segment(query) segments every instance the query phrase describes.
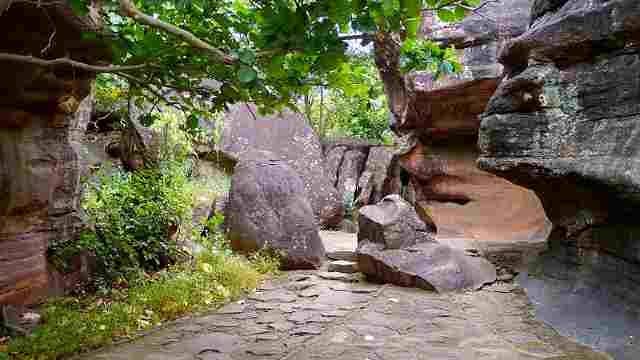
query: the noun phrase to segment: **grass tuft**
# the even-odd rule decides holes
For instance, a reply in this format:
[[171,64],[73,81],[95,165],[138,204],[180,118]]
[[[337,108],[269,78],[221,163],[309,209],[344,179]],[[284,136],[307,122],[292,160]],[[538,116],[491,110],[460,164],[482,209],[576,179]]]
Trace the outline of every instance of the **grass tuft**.
[[43,324],[27,337],[15,338],[10,341],[4,353],[0,347],[0,360],[14,359],[25,360],[53,360],[97,348],[111,343],[115,340],[132,337],[142,331],[193,312],[214,308],[239,297],[255,288],[265,274],[277,271],[278,259],[267,254],[256,255],[249,261],[241,257],[219,253],[206,253],[198,256],[195,262],[174,267],[162,272],[131,282],[127,289],[113,290],[107,297],[65,298],[52,301],[43,307]]

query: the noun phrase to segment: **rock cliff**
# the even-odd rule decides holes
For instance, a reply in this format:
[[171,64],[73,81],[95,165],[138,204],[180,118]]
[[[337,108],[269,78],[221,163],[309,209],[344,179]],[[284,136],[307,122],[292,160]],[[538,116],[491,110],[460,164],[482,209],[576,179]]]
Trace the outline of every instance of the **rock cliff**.
[[577,254],[611,254],[635,263],[640,262],[640,226],[635,218],[640,202],[640,137],[640,51],[637,44],[640,39],[640,2],[632,0],[597,1],[577,0],[536,0],[533,4],[531,27],[523,34],[509,42],[499,57],[506,70],[506,77],[490,101],[482,119],[479,142],[481,150],[479,166],[534,190],[541,200],[548,216],[554,224],[552,243],[568,245]]
[[[50,243],[74,238],[79,226],[78,205],[81,171],[79,142],[90,116],[91,100],[89,96],[92,76],[81,71],[67,68],[44,68],[18,63],[0,61],[0,193],[0,304],[32,302],[47,293],[56,278],[49,272],[45,254]],[[87,17],[77,17],[64,4],[39,8],[34,3],[18,2],[0,12],[0,51],[51,58],[70,56],[81,61],[92,63],[109,55],[100,45],[82,39],[82,32],[98,26]]]
[[475,249],[496,263],[512,268],[517,266],[530,254],[544,250],[551,226],[538,199],[534,193],[488,172],[478,169],[475,162],[479,154],[477,142],[480,117],[503,76],[503,67],[498,61],[499,50],[511,39],[525,32],[529,24],[530,1],[526,0],[502,0],[489,3],[477,13],[470,15],[460,23],[450,24],[442,23],[430,16],[425,17],[422,28],[423,36],[457,48],[464,70],[460,73],[434,79],[432,75],[419,73],[410,77],[414,93],[405,122],[395,125],[398,132],[408,134],[413,143],[399,160],[401,167],[410,175],[408,198],[427,211],[437,228],[438,241],[463,249]]

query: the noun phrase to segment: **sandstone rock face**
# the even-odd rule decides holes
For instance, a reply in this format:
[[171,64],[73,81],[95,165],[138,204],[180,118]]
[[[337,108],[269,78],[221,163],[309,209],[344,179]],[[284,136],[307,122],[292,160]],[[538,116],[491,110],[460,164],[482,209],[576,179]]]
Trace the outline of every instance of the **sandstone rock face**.
[[451,137],[441,142],[432,142],[428,145],[419,144],[412,151],[401,158],[400,163],[410,174],[415,194],[416,204],[428,213],[438,230],[437,236],[440,241],[461,249],[475,249],[495,263],[513,268],[519,267],[526,259],[546,249],[546,240],[552,228],[540,201],[533,192],[487,172],[477,168],[475,164],[478,153],[471,144],[475,137]]
[[463,251],[435,242],[434,231],[423,219],[427,215],[419,216],[413,206],[397,195],[389,195],[377,204],[366,206],[360,209],[357,257],[359,270],[373,280],[391,283],[402,286],[415,287],[441,292],[465,289],[476,289],[487,283],[496,281],[496,268],[484,258],[467,256]]
[[[80,226],[78,211],[79,185],[82,165],[79,159],[81,148],[80,141],[90,116],[91,100],[89,96],[91,76],[85,73],[62,68],[53,70],[18,63],[0,62],[0,70],[3,79],[0,83],[0,304],[35,302],[48,293],[53,282],[49,275],[45,253],[49,245],[74,238]],[[38,8],[36,4],[17,3],[0,13],[0,52],[41,55],[48,58],[69,56],[77,60],[91,63],[107,53],[99,45],[82,39],[82,32],[93,27],[89,19],[74,16],[70,9],[62,5]],[[47,49],[52,24],[56,27],[56,41]]]
[[639,143],[637,135],[640,130],[640,53],[634,45],[640,38],[640,2],[633,0],[602,1],[572,0],[559,1],[539,0],[534,2],[531,28],[507,45],[500,58],[509,73],[491,100],[483,117],[479,143],[482,151],[480,166],[533,189],[540,198],[555,228],[552,239],[578,249],[580,253],[605,252],[636,263],[640,260],[640,227],[635,219],[640,198]]
[[319,267],[325,255],[325,251],[318,233],[318,229],[310,202],[307,198],[303,181],[287,163],[267,154],[262,153],[262,159],[256,160],[256,155],[247,160],[241,160],[236,167],[232,179],[229,202],[226,208],[226,224],[232,248],[242,252],[251,252],[266,247],[282,251],[285,257],[283,266],[287,269],[306,269]]
[[435,80],[430,75],[416,74],[412,79],[415,94],[409,107],[409,111],[405,124],[396,124],[396,130],[403,134],[404,146],[398,161],[403,171],[408,172],[409,182],[402,195],[427,213],[436,226],[438,241],[459,249],[475,250],[495,263],[511,268],[518,267],[532,255],[544,250],[551,227],[540,202],[534,193],[499,177],[478,169],[475,163],[479,153],[476,145],[481,115],[503,75],[503,67],[498,61],[499,50],[511,39],[525,32],[529,23],[530,0],[503,0],[487,4],[479,13],[468,16],[464,21],[454,24],[441,23],[428,15],[424,20],[422,32],[425,36],[457,47],[465,71]]
[[415,98],[409,107],[409,112],[405,124],[397,124],[400,131],[410,129],[424,134],[435,135],[445,132],[476,133],[480,123],[479,115],[484,111],[487,102],[495,90],[503,73],[503,66],[497,62],[498,53],[506,41],[524,32],[529,24],[530,0],[503,0],[489,3],[476,14],[471,14],[459,23],[442,23],[430,14],[423,19],[422,32],[424,36],[458,48],[459,58],[464,67],[464,71],[458,74],[444,76],[436,80],[429,74],[417,74],[412,80],[415,93]]
[[259,150],[272,152],[280,159],[287,162],[293,170],[297,172],[303,180],[305,191],[310,200],[315,214],[321,225],[337,225],[342,219],[344,211],[341,198],[326,173],[324,166],[321,145],[317,137],[310,126],[306,123],[302,115],[290,112],[286,112],[270,116],[259,116],[254,106],[245,104],[239,104],[231,108],[225,120],[225,126],[222,137],[222,151],[236,157],[251,150]]

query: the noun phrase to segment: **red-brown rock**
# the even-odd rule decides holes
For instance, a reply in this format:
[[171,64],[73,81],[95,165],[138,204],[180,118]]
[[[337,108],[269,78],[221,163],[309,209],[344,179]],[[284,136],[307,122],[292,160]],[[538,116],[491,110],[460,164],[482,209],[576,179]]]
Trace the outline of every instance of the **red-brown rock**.
[[[90,116],[91,100],[89,95],[92,76],[81,71],[62,68],[49,69],[18,63],[0,61],[0,195],[0,304],[34,302],[49,292],[51,283],[45,254],[49,243],[73,239],[80,226],[78,207],[81,167],[79,159],[81,148],[80,141]],[[35,3],[15,2],[0,13],[0,51],[53,58],[66,56],[93,64],[97,59],[106,57],[106,50],[97,44],[82,39],[82,32],[96,27],[89,18],[75,16],[69,7],[62,4],[39,6]],[[56,29],[55,41],[48,47],[52,26]]]

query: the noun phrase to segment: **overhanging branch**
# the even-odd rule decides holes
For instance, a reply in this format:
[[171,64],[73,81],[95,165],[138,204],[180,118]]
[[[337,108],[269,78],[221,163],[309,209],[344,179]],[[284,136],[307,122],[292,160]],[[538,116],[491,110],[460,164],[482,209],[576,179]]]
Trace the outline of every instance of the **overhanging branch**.
[[49,60],[26,55],[22,55],[10,53],[0,53],[0,61],[8,61],[21,63],[25,63],[47,67],[64,66],[71,66],[71,67],[95,73],[108,73],[125,72],[138,70],[150,67],[153,65],[147,64],[115,66],[114,65],[104,66],[93,65],[74,60],[66,57],[53,59]]
[[133,4],[131,0],[119,0],[120,6],[122,14],[141,24],[149,26],[163,31],[178,37],[186,42],[193,47],[211,54],[215,59],[229,65],[236,63],[237,59],[232,56],[202,40],[190,32],[143,13]]

